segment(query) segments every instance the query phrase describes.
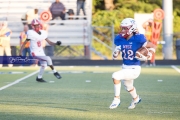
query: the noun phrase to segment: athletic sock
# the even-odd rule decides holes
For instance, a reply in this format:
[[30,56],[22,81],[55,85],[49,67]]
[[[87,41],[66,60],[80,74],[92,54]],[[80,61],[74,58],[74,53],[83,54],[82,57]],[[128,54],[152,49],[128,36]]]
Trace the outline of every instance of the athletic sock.
[[120,97],[121,84],[121,82],[118,84],[114,84],[114,90],[115,96],[119,96]]
[[53,72],[54,73],[58,72],[54,69]]
[[132,98],[136,98],[137,96],[137,95],[136,91],[135,86],[131,92],[128,92],[131,94]]
[[41,65],[38,75],[38,78],[42,78],[45,68],[45,66],[43,65]]

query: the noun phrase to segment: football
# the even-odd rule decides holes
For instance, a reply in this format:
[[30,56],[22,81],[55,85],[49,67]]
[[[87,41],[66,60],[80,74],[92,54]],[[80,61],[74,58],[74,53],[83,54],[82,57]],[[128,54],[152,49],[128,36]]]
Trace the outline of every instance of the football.
[[142,56],[142,55],[146,57],[148,55],[149,51],[146,47],[142,47],[136,51],[136,56],[137,58],[141,58]]

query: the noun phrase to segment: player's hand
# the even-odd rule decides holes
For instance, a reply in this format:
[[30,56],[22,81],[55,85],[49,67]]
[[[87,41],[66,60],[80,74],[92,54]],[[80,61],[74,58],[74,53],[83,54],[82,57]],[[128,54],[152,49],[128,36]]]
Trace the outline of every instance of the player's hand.
[[113,57],[113,60],[117,59],[118,55],[119,55],[120,51],[114,51],[113,54],[112,59]]
[[61,41],[57,41],[56,44],[57,45],[61,45]]
[[114,50],[115,51],[120,51],[121,50],[121,46],[116,46]]
[[152,53],[150,52],[148,52],[147,59],[150,60],[152,59]]
[[118,56],[120,52],[121,48],[120,46],[116,46],[113,53],[113,59],[116,59]]
[[140,53],[140,57],[135,56],[135,58],[141,61],[147,61],[148,59],[148,57],[141,54]]

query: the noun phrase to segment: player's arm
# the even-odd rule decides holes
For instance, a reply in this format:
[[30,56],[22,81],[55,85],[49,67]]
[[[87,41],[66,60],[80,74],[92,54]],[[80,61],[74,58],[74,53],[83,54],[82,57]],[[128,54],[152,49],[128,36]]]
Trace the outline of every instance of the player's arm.
[[156,45],[155,45],[151,42],[148,41],[146,47],[147,48],[149,49],[149,52],[154,53],[155,53],[156,49]]
[[45,39],[49,45],[53,46],[57,45],[61,45],[61,41],[58,41],[55,43],[51,41],[47,38]]
[[149,50],[148,57],[147,55],[148,59],[151,59],[152,55],[155,54],[156,50],[156,45],[155,45],[151,42],[147,41],[143,46],[147,48]]
[[26,39],[24,43],[22,44],[19,52],[19,56],[22,56],[22,51],[24,48],[26,44],[30,39]]

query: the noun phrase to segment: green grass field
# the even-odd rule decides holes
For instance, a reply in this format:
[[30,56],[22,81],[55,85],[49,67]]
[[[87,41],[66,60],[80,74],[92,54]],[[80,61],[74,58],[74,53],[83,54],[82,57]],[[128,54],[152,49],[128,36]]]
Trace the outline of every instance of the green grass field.
[[[127,108],[131,101],[131,97],[129,93],[125,91],[124,86],[122,86],[121,93],[121,105],[116,109],[110,110],[109,107],[113,99],[114,94],[114,90],[111,76],[114,71],[121,69],[120,66],[92,66],[76,67],[65,66],[56,68],[61,74],[63,78],[59,80],[55,78],[49,69],[46,69],[44,75],[44,79],[48,81],[47,83],[37,83],[35,80],[37,74],[31,76],[9,87],[2,89],[5,86],[38,70],[39,70],[39,67],[27,67],[21,68],[17,67],[9,68],[0,68],[0,88],[3,90],[0,90],[0,120],[180,120],[180,73],[170,66],[142,67],[142,72],[138,79],[136,79],[134,85],[142,99],[142,102],[136,106],[135,110],[128,110]],[[179,69],[180,69],[180,66],[175,66]]]

